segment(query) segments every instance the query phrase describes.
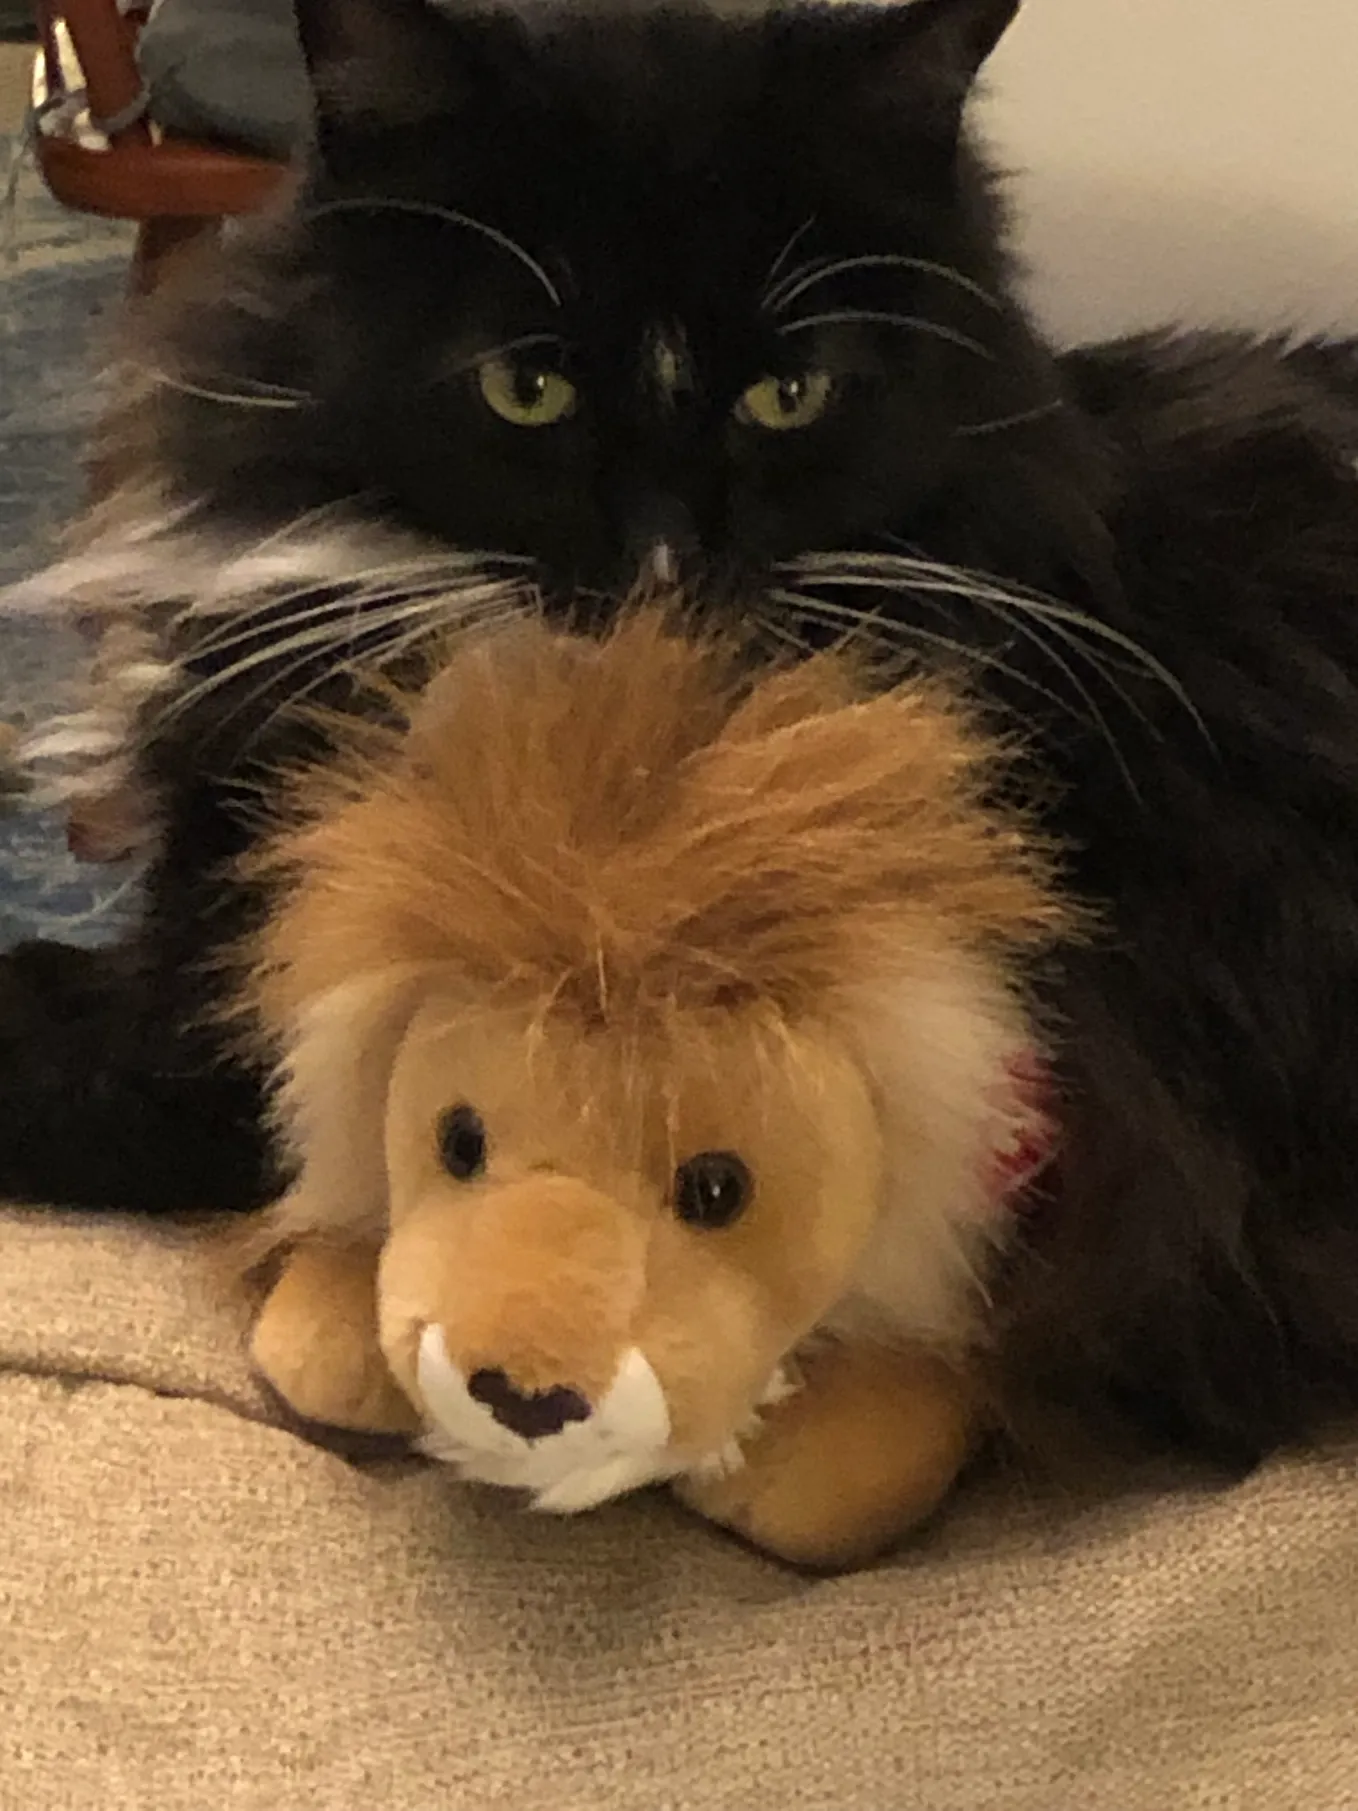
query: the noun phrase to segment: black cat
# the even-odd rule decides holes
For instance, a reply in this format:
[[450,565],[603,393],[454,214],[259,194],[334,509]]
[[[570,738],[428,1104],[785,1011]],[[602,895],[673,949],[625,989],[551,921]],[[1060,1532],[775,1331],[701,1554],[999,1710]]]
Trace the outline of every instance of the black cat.
[[1109,932],[1050,983],[1062,1044],[1066,1142],[1056,1198],[1005,1307],[1013,1366],[1050,1398],[1246,1463],[1358,1396],[1358,347],[1167,335],[1053,357],[1013,299],[998,188],[961,128],[965,98],[1018,0],[921,0],[907,8],[574,4],[454,14],[407,0],[307,0],[299,12],[317,97],[316,146],[294,198],[146,332],[104,457],[126,480],[67,562],[38,582],[58,604],[130,613],[140,790],[155,823],[146,917],[135,939],[106,957],[29,946],[7,960],[1,986],[0,1192],[145,1209],[251,1205],[272,1188],[254,1081],[226,1061],[204,1018],[219,988],[211,959],[253,908],[223,870],[252,837],[259,790],[281,759],[324,757],[289,708],[302,694],[346,703],[352,654],[397,656],[453,617],[479,621],[519,608],[530,581],[559,609],[619,595],[643,573],[688,581],[718,610],[740,598],[771,648],[811,645],[864,622],[883,642],[963,665],[1000,710],[1022,714],[1033,780],[1071,854],[1072,885],[1103,906]]

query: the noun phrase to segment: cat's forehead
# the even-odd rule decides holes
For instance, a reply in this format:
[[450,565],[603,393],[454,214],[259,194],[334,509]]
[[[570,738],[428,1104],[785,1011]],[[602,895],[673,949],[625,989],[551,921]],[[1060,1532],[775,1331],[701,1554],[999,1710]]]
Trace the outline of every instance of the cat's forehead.
[[[472,114],[451,106],[402,165],[394,193],[470,215],[523,246],[587,306],[606,297],[634,297],[660,356],[663,330],[680,321],[691,345],[702,337],[701,312],[727,301],[738,309],[788,237],[813,208],[818,135],[795,129],[767,76],[758,38],[685,19],[665,30],[663,17],[648,30],[591,32],[581,27],[555,34],[542,50],[540,80],[509,85]],[[389,161],[371,180],[391,185],[395,174]],[[668,347],[682,366],[682,348]]]
[[609,169],[578,189],[551,190],[542,184],[531,198],[502,184],[488,201],[500,220],[512,220],[529,247],[554,255],[576,299],[586,305],[617,297],[646,326],[654,356],[682,361],[703,337],[705,322],[742,312],[765,291],[781,251],[802,230],[822,252],[837,234],[833,219],[807,224],[812,206],[794,184],[773,184],[766,172],[738,159],[708,166],[672,168],[665,159],[633,159],[631,168]]

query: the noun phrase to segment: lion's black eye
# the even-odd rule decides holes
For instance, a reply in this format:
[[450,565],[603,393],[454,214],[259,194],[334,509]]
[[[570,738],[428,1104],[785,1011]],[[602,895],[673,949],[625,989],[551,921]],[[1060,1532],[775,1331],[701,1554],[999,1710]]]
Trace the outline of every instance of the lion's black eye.
[[449,1174],[459,1181],[471,1181],[485,1169],[487,1140],[484,1124],[475,1109],[465,1103],[450,1109],[443,1114],[438,1124],[438,1142],[441,1161]]
[[746,1208],[753,1193],[753,1177],[740,1156],[728,1151],[712,1151],[698,1154],[677,1168],[674,1185],[674,1205],[679,1218],[688,1224],[706,1229],[719,1229],[729,1226]]

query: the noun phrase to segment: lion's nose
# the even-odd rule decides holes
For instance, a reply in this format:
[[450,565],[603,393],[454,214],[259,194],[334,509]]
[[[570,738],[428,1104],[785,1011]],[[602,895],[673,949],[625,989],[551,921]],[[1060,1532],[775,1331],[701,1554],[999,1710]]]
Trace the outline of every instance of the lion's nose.
[[467,1390],[472,1398],[486,1407],[501,1425],[522,1438],[531,1440],[557,1434],[569,1423],[586,1421],[592,1412],[589,1404],[579,1392],[569,1387],[557,1385],[542,1391],[524,1391],[518,1388],[502,1369],[481,1367],[473,1372],[467,1381]]

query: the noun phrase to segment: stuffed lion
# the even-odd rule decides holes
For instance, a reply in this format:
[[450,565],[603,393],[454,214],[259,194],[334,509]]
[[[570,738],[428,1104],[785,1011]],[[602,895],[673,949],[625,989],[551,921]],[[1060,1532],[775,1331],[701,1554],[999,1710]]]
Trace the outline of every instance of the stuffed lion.
[[1016,1225],[1015,1196],[1049,1144],[1040,1096],[1041,1043],[1024,996],[1027,965],[1067,932],[1044,854],[997,800],[1002,757],[959,700],[935,679],[886,688],[847,651],[769,672],[662,607],[637,607],[600,641],[532,622],[458,647],[396,728],[361,732],[349,754],[301,784],[297,809],[254,871],[272,892],[267,925],[250,947],[245,1002],[278,1075],[277,1112],[297,1182],[264,1222],[274,1279],[252,1334],[255,1364],[297,1414],[340,1427],[409,1433],[467,1478],[523,1492],[541,1510],[574,1512],[659,1480],[712,1520],[792,1563],[834,1568],[871,1559],[926,1515],[947,1491],[986,1420],[977,1371],[987,1281]]

